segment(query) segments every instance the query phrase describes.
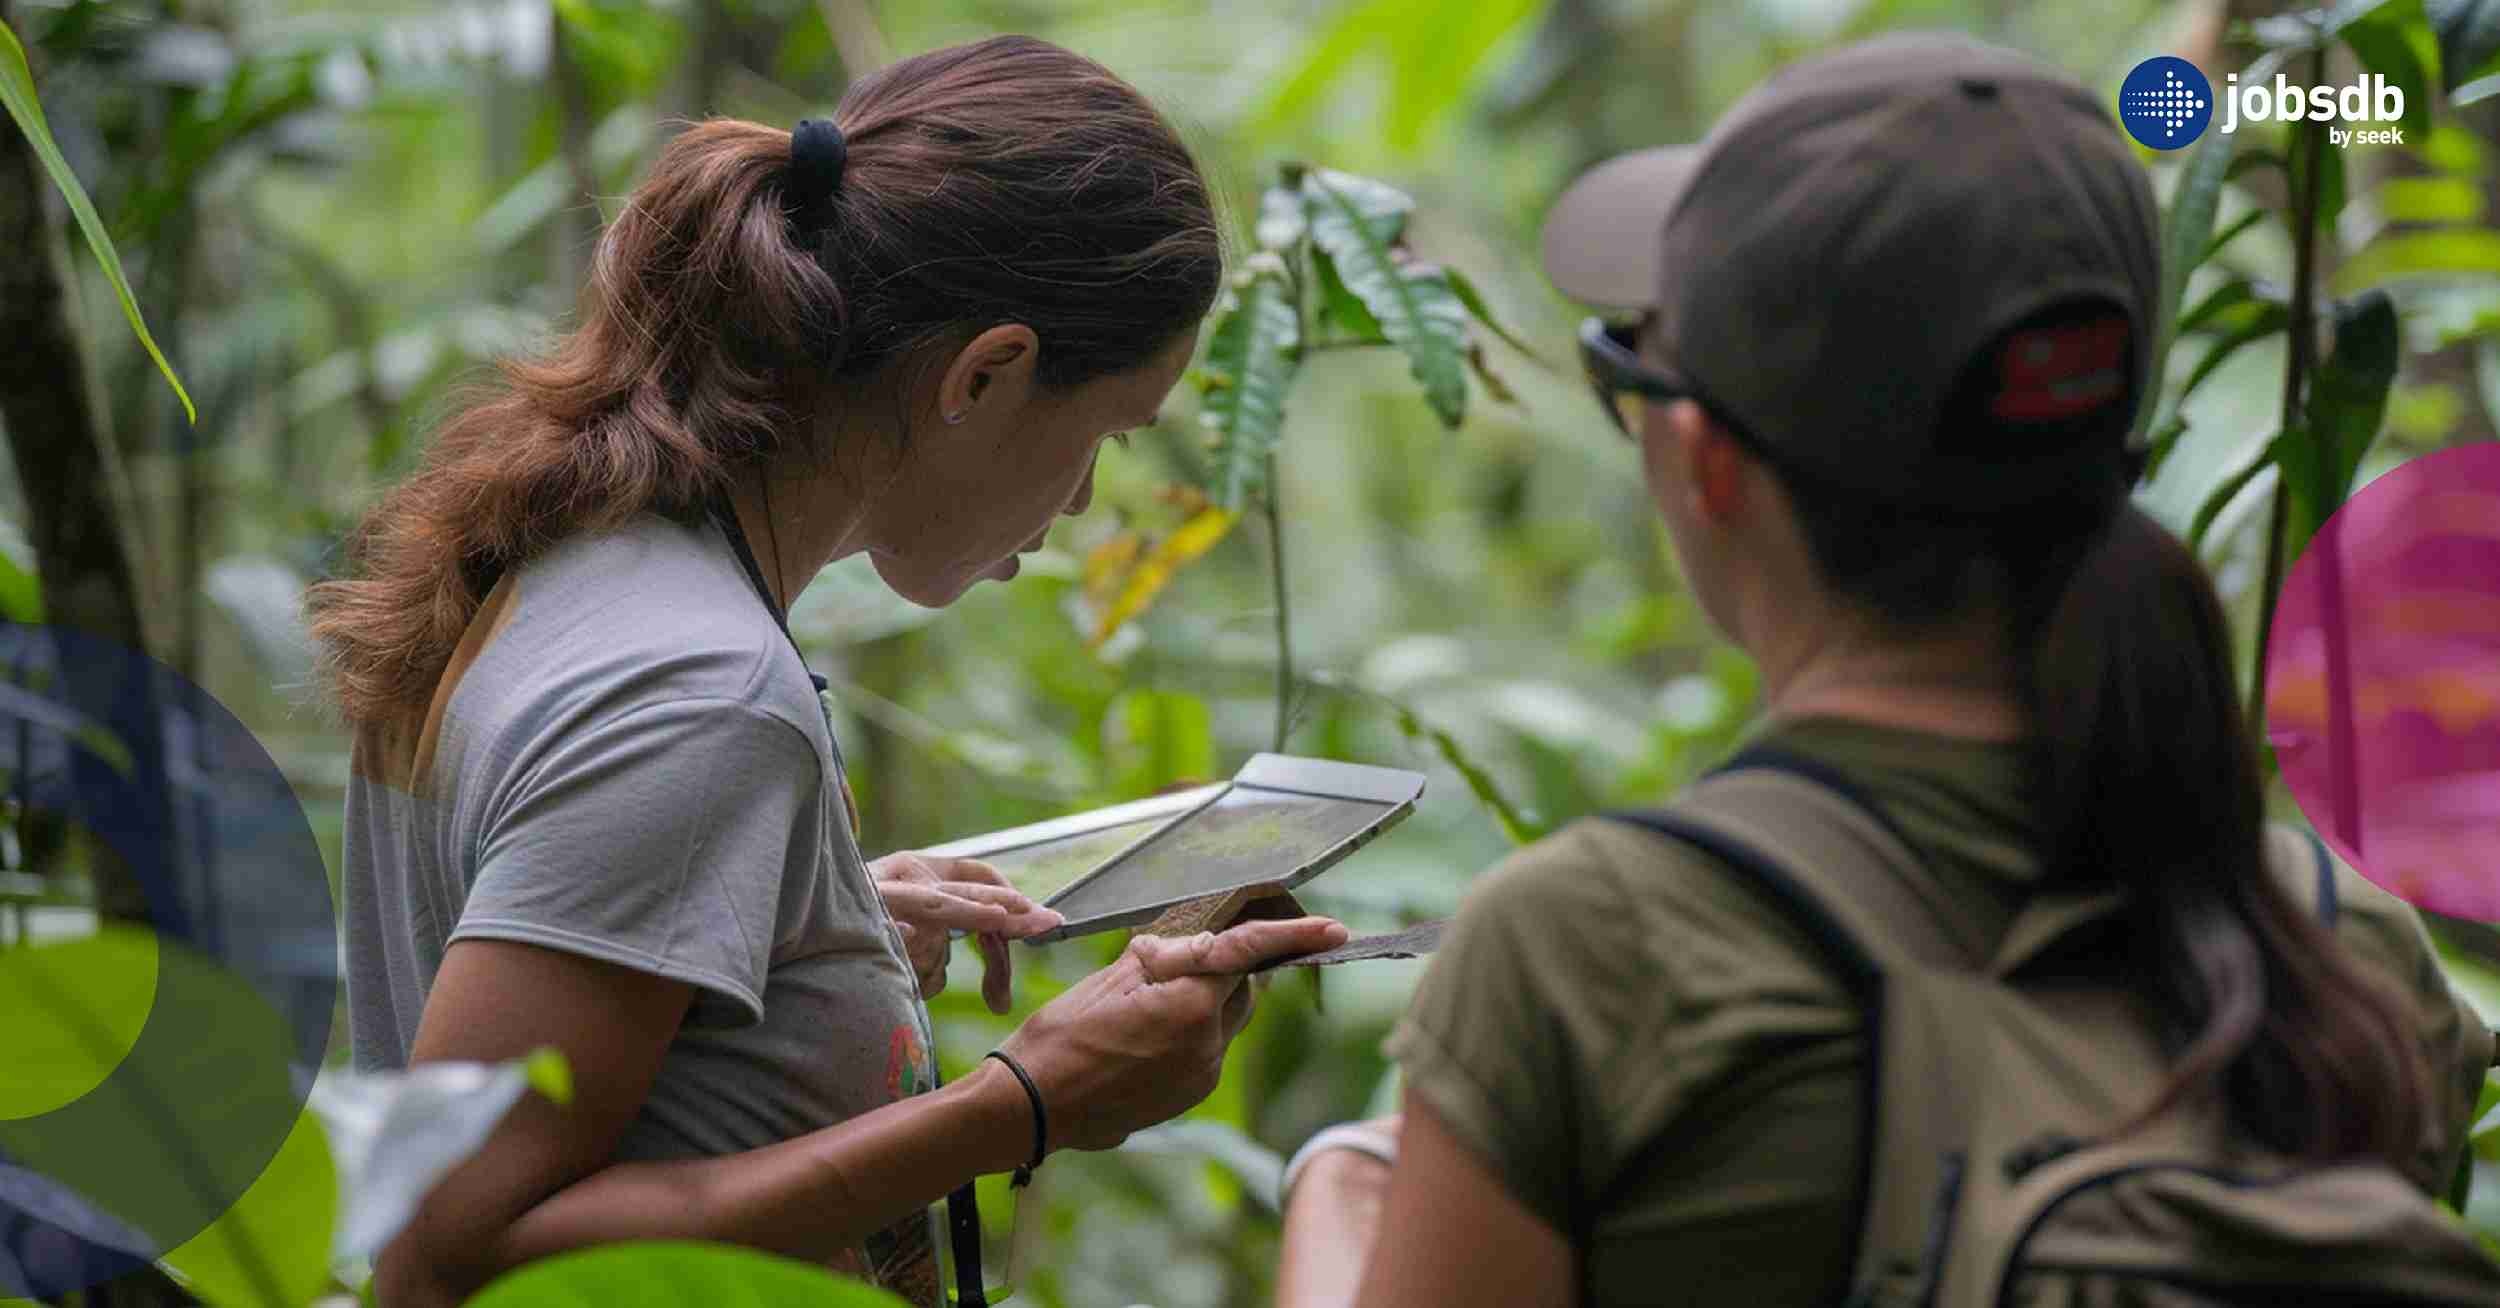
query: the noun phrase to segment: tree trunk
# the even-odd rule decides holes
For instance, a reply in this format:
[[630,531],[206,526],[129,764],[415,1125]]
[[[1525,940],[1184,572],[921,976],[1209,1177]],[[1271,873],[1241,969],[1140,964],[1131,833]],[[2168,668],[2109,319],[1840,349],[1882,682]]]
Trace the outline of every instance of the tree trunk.
[[[83,349],[67,312],[68,257],[46,201],[53,188],[25,137],[13,127],[0,131],[0,342],[0,416],[21,486],[48,624],[144,653],[148,649],[135,563],[126,535],[126,494]],[[108,770],[89,779],[100,787],[136,785],[155,811],[111,814],[137,828],[166,833],[161,739],[152,680],[92,659],[68,658],[62,667],[71,704],[90,717],[114,724],[135,765],[134,777],[120,780]],[[138,875],[97,842],[90,842],[97,907],[108,919],[155,921]],[[85,750],[72,750],[73,769],[104,767]],[[13,19],[7,0],[0,0],[0,22]]]

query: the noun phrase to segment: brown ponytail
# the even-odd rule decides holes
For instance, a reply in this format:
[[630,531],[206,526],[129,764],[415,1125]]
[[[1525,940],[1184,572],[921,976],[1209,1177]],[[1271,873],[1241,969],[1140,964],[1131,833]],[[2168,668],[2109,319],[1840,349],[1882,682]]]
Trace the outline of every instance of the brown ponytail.
[[2309,1159],[2372,1155],[2409,1170],[2422,1137],[2424,1072],[2409,1033],[2415,1024],[2265,865],[2262,775],[2236,690],[2227,617],[2202,564],[2180,541],[2133,506],[2123,506],[2075,555],[2038,570],[2017,618],[2033,729],[2033,763],[2049,876],[2071,880],[2112,877],[2131,892],[2142,994],[2179,1050],[2175,1074],[2138,1120],[2218,1083],[2234,1119],[2271,1148]]
[[2267,1146],[2305,1160],[2374,1155],[2411,1172],[2422,1137],[2424,1073],[2401,1001],[2361,969],[2266,867],[2261,773],[2236,692],[2228,619],[2201,562],[2170,533],[2125,501],[2119,478],[2010,517],[1902,514],[1779,469],[1825,582],[1865,607],[1909,628],[1933,623],[1993,596],[2007,604],[2030,725],[2030,767],[2045,875],[2070,882],[2116,882],[2130,891],[2129,972],[2177,1055],[2175,1074],[2136,1119],[2144,1122],[2184,1098],[2218,1088],[2232,1118]]
[[347,575],[313,586],[306,601],[329,687],[349,723],[362,726],[421,712],[470,619],[495,579],[563,538],[612,527],[643,511],[683,512],[711,497],[738,467],[782,453],[809,424],[803,408],[823,382],[868,378],[892,362],[996,322],[1025,322],[1040,337],[1039,378],[1067,386],[1138,367],[1205,314],[1220,287],[1222,250],[1208,189],[1185,145],[1142,96],[1096,63],[1036,39],[1003,36],[905,59],[851,86],[834,116],[847,138],[847,164],[821,231],[794,230],[788,132],[728,119],[695,124],[671,141],[600,240],[571,331],[539,357],[504,364],[499,382],[439,429],[421,468],[376,504],[347,542]]

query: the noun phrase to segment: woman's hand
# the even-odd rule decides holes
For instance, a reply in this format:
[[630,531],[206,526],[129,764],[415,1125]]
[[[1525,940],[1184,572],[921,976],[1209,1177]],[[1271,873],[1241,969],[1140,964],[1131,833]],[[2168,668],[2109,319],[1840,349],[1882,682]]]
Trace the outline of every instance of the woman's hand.
[[1250,1018],[1252,997],[1247,970],[1268,959],[1323,951],[1343,943],[1348,931],[1333,919],[1308,917],[1243,923],[1225,931],[1178,938],[1137,935],[1117,961],[1080,981],[1029,1018],[1002,1046],[1032,1075],[1045,1107],[1049,1147],[1113,1148],[1134,1131],[1167,1120],[1204,1099],[1217,1085],[1226,1049]]
[[981,861],[903,852],[877,859],[867,867],[888,911],[901,930],[925,1000],[944,991],[951,954],[950,931],[961,930],[975,934],[984,962],[983,994],[990,1011],[1004,1015],[1012,1007],[1012,965],[1006,942],[1024,939],[1059,926],[1064,918],[1015,890],[997,869]]

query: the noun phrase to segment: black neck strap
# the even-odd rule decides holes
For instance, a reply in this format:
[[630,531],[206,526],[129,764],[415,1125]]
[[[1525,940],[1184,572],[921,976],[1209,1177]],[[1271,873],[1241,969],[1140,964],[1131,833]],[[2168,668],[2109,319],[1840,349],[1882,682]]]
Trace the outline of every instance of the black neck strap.
[[[987,1308],[981,1252],[981,1228],[975,1186],[969,1181],[949,1194],[946,1203],[956,1286],[954,1308]],[[803,655],[790,631],[785,613],[767,581],[732,506],[723,498],[714,501],[707,511],[726,537],[757,594],[805,667]],[[809,677],[820,693],[828,687],[827,679],[809,670]]]

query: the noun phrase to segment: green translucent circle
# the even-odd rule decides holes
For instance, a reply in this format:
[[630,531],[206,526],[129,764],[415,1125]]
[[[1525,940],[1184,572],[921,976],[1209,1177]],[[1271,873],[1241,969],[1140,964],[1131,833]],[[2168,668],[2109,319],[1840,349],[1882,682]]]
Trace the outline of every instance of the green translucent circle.
[[8,1073],[0,1076],[0,1121],[20,1120],[51,1112],[90,1094],[123,1062],[137,1042],[153,1007],[158,971],[157,943],[151,932],[110,926],[97,935],[79,939],[0,948],[0,1049],[10,1050]]

